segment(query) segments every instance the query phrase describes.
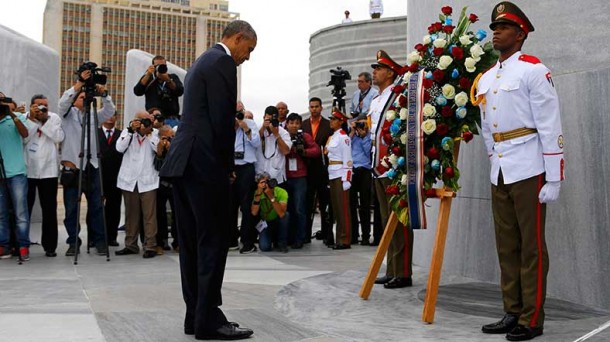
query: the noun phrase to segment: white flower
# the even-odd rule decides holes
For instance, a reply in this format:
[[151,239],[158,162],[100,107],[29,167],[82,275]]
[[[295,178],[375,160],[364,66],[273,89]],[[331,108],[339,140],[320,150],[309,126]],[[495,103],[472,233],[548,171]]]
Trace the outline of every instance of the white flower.
[[467,71],[471,73],[475,71],[476,69],[476,63],[477,61],[470,57],[467,57],[464,62],[464,64],[466,68]]
[[439,48],[443,48],[445,47],[447,43],[445,39],[439,38],[433,42],[434,47]]
[[401,179],[401,184],[403,185],[407,185],[408,179],[407,175],[405,174],[404,173]]
[[443,70],[447,69],[448,66],[453,62],[453,58],[449,56],[445,55],[444,55],[440,57],[438,65],[437,64],[438,69]]
[[400,138],[400,140],[402,144],[406,144],[407,138],[407,134],[405,133],[403,133]]
[[428,118],[436,114],[436,107],[428,103],[427,102],[424,106],[423,111],[424,117]]
[[418,51],[414,51],[410,53],[409,53],[407,57],[407,65],[411,65],[416,62],[419,62],[421,59],[421,57]]
[[429,35],[425,35],[423,38],[423,44],[426,45],[430,44],[431,42],[431,36]]
[[464,92],[462,91],[455,96],[455,102],[456,106],[461,107],[465,106],[468,102],[468,95]]
[[459,37],[459,39],[460,43],[464,46],[466,46],[472,43],[472,42],[469,35],[463,35]]
[[393,167],[393,168],[397,168],[396,167],[398,163],[398,157],[395,155],[393,154],[389,156],[389,161]]
[[470,53],[473,59],[477,62],[480,60],[480,56],[484,54],[485,53],[482,47],[478,44],[474,44],[470,49]]
[[455,95],[455,88],[450,84],[445,84],[442,88],[442,92],[444,97],[448,99],[454,99]]
[[401,108],[399,116],[401,120],[406,120],[408,116],[408,112],[407,108]]
[[422,123],[421,128],[423,130],[425,134],[429,135],[435,131],[436,129],[436,121],[433,119],[427,119]]
[[393,110],[389,110],[386,112],[386,116],[385,116],[387,121],[393,121],[396,117],[396,112]]

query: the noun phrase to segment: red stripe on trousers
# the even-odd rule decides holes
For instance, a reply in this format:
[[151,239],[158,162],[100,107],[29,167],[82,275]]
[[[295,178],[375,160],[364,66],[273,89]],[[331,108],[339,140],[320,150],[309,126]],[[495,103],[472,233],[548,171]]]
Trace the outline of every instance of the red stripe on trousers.
[[[537,200],[536,221],[536,232],[538,252],[538,261],[537,284],[536,301],[536,305],[534,313],[530,322],[530,327],[535,327],[538,325],[536,323],[538,318],[542,303],[543,269],[542,253],[541,226],[541,204],[539,200]],[[540,175],[538,182],[538,195],[542,186],[542,175]]]
[[346,232],[348,243],[346,244],[351,245],[351,222],[349,221],[348,204],[347,206],[348,201],[347,196],[347,190],[343,190],[343,205],[345,221],[345,226],[344,228]]

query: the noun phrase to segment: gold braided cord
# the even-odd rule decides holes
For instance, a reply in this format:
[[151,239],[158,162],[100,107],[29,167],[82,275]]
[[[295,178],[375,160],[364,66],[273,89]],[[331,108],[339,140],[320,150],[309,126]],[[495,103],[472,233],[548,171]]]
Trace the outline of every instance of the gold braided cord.
[[485,97],[484,95],[479,96],[475,96],[475,92],[477,89],[478,82],[481,77],[482,77],[483,73],[479,73],[473,82],[473,83],[470,90],[470,100],[473,105],[477,106],[483,102]]

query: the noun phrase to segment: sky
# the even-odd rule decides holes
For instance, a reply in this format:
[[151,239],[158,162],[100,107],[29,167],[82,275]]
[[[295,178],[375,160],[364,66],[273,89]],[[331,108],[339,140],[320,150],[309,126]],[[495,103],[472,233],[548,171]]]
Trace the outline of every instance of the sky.
[[[368,8],[369,0],[229,0],[229,11],[240,13],[241,19],[249,22],[257,32],[258,44],[251,56],[242,66],[241,98],[247,109],[253,111],[257,120],[268,105],[274,105],[279,101],[286,102],[290,111],[300,113],[307,112],[309,81],[309,39],[312,34],[323,28],[339,24],[344,17],[343,13],[347,8],[351,13],[350,17],[355,21],[369,20]],[[0,0],[0,24],[42,43],[43,15],[46,0]],[[381,18],[407,15],[407,0],[383,0],[384,12]]]

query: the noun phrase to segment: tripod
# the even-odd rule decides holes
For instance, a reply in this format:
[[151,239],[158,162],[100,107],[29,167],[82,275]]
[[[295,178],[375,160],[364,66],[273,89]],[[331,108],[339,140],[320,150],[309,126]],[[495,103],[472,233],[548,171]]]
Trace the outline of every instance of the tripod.
[[[97,100],[95,97],[95,86],[91,87],[87,85],[85,89],[84,107],[85,113],[82,122],[82,129],[80,145],[79,162],[78,190],[76,222],[76,251],[74,255],[74,265],[78,265],[80,222],[80,216],[82,196],[82,188],[83,172],[87,172],[86,182],[92,182],[90,165],[91,157],[91,135],[95,134],[94,142],[96,145],[98,166],[99,170],[100,193],[102,206],[102,228],[104,236],[104,242],[106,250],[106,261],[110,261],[108,245],[108,240],[105,217],[105,208],[104,203],[105,201],[103,189],[103,174],[99,144],[99,139],[97,139],[97,128],[99,125],[97,113]],[[90,254],[90,234],[88,234],[87,243],[87,253]],[[92,187],[89,183],[86,191],[90,191],[88,197],[93,195],[91,191]],[[94,127],[91,126],[91,117],[93,117]],[[87,222],[88,228],[92,222]]]
[[346,96],[346,93],[344,88],[340,88],[336,87],[331,92],[333,96],[332,109],[333,110],[337,109],[339,111],[345,115],[347,115],[346,111],[345,102],[344,96]]

